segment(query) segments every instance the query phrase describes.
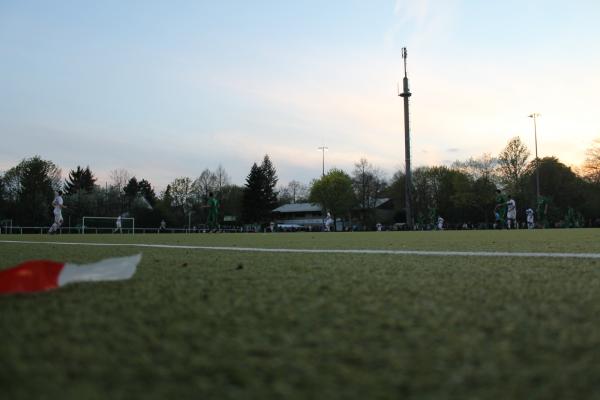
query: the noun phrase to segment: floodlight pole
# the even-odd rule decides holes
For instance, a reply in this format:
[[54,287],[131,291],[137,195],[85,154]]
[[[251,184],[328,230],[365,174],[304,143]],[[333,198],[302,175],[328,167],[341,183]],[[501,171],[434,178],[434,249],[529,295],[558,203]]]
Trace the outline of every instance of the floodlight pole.
[[324,176],[324,154],[327,149],[328,151],[328,147],[324,146],[319,147],[317,148],[322,151],[322,176]]
[[540,192],[539,168],[539,162],[537,144],[537,124],[536,122],[537,118],[542,114],[536,113],[532,114],[528,116],[533,119],[534,125],[535,150],[536,166],[536,203],[539,204]]
[[413,222],[411,209],[412,187],[411,159],[410,152],[410,135],[409,112],[409,98],[411,95],[408,82],[407,73],[407,50],[405,46],[402,50],[402,56],[404,63],[403,92],[397,94],[404,99],[404,117],[405,139],[405,185],[405,196],[406,218],[406,223],[409,229],[413,229]]

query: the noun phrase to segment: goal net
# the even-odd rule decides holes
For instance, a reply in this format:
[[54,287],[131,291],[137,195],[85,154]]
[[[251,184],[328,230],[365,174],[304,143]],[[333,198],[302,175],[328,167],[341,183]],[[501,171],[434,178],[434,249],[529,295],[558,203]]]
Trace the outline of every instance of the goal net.
[[135,218],[127,217],[120,217],[120,228],[119,225],[119,217],[104,217],[84,216],[82,220],[81,232],[82,234],[89,233],[126,233],[131,234],[135,233]]
[[12,233],[12,219],[3,219],[5,220],[0,220],[0,234],[4,233],[9,234],[7,233]]

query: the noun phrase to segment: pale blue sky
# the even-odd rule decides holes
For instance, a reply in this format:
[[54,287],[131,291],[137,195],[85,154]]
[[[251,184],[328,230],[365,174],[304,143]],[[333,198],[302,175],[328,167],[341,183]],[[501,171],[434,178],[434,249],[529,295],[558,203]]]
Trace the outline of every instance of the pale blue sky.
[[363,156],[390,175],[404,164],[402,102],[396,95],[396,83],[402,78],[400,48],[408,46],[412,96],[411,100],[414,165],[447,163],[488,152],[497,153],[512,136],[520,135],[533,151],[533,129],[528,114],[539,111],[539,155],[556,155],[568,164],[579,165],[593,139],[600,136],[597,96],[600,90],[600,1],[505,1],[501,2],[445,0],[379,1],[163,1],[0,1],[0,133],[4,142],[0,149],[0,171],[13,166],[22,158],[38,154],[57,163],[65,173],[79,165],[88,165],[104,181],[112,169],[123,168],[161,188],[178,176],[197,177],[203,169],[223,165],[236,183],[242,184],[253,162],[270,153],[283,184],[293,179],[307,182],[321,174],[321,155],[316,148],[327,144],[326,165],[349,169]]

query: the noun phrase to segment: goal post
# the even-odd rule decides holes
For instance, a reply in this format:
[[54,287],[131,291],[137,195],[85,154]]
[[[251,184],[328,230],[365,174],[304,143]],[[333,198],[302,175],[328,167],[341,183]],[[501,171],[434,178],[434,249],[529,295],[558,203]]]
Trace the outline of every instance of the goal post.
[[89,233],[128,233],[135,234],[135,218],[129,217],[122,217],[120,218],[121,224],[120,229],[117,225],[117,221],[119,217],[106,217],[84,216],[82,219],[81,232],[82,234]]
[[12,233],[13,222],[12,219],[3,219],[5,220],[0,220],[0,234],[4,233],[8,234],[9,232]]

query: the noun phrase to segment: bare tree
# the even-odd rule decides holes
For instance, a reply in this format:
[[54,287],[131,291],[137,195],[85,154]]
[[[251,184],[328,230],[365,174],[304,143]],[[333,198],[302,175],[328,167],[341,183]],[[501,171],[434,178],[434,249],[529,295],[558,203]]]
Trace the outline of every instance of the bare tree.
[[306,201],[309,196],[309,190],[307,185],[295,180],[289,181],[288,187],[292,196],[293,203],[300,201]]
[[187,210],[189,204],[192,196],[192,182],[190,178],[186,177],[175,178],[177,179],[170,183],[170,195],[172,199],[172,203],[171,206],[176,207],[180,207],[183,209]]
[[369,163],[367,159],[363,158],[357,163],[355,163],[355,168],[352,175],[353,187],[361,208],[365,209],[372,208],[380,195],[387,185],[383,172]]
[[198,178],[196,178],[192,184],[191,190],[197,197],[202,198],[208,198],[209,193],[217,191],[218,187],[218,179],[217,175],[208,169],[204,169]]
[[596,183],[600,183],[600,139],[596,139],[586,153],[586,159],[584,163],[582,168],[584,176],[591,181]]
[[278,194],[279,202],[283,204],[290,203],[295,203],[304,201],[308,201],[307,200],[309,196],[309,191],[308,186],[296,180],[293,180],[288,183],[288,185],[279,189]]
[[498,159],[499,169],[499,174],[501,181],[508,189],[510,191],[514,193],[518,191],[520,181],[526,170],[528,158],[529,160],[530,153],[519,137],[513,137],[508,143],[504,149],[499,155]]
[[498,179],[498,158],[494,157],[489,153],[485,153],[476,159],[472,157],[465,161],[456,161],[452,164],[452,168],[468,175],[474,180],[482,179],[482,178],[495,183]]
[[131,177],[130,173],[125,169],[121,168],[110,171],[109,175],[111,180],[111,186],[115,188],[121,193],[121,189],[125,187],[129,181]]
[[220,196],[221,196],[224,187],[230,185],[230,177],[222,166],[223,165],[219,165],[215,171],[214,173],[216,181],[216,189]]

